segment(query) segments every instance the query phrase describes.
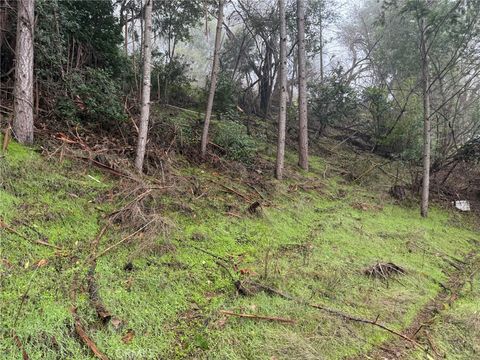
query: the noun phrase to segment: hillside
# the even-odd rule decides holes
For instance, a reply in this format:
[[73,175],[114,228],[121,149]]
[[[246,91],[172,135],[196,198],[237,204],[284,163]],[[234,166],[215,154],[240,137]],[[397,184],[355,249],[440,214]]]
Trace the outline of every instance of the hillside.
[[[323,138],[307,174],[296,169],[294,153],[287,153],[286,181],[278,182],[271,178],[274,147],[261,142],[254,163],[246,167],[231,161],[197,164],[180,152],[161,159],[166,168],[142,178],[126,170],[114,171],[108,166],[99,167],[99,161],[82,161],[79,150],[69,152],[67,142],[55,151],[38,148],[34,151],[12,142],[0,160],[0,330],[1,359],[52,359],[179,359],[291,359],[436,358],[469,359],[480,358],[480,309],[478,300],[480,286],[479,219],[435,204],[428,219],[420,218],[416,201],[398,202],[387,194],[393,180],[370,164],[383,162],[374,155],[355,152],[346,144]],[[177,112],[178,122],[189,116]]]

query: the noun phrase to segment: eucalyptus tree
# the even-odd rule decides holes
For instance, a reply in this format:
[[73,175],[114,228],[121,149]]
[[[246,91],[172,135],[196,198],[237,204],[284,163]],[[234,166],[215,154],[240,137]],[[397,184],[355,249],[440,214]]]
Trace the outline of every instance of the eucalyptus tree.
[[[346,70],[347,74],[356,76],[355,85],[360,88],[365,87],[374,89],[372,93],[385,93],[381,98],[390,109],[381,118],[368,120],[384,122],[375,127],[378,131],[374,137],[384,144],[399,143],[398,139],[408,137],[396,150],[401,159],[410,159],[414,164],[421,163],[422,169],[421,181],[414,179],[415,184],[422,184],[422,201],[421,212],[423,216],[428,216],[428,198],[431,172],[434,175],[454,158],[464,143],[478,134],[479,121],[473,115],[478,99],[480,60],[479,14],[480,4],[479,0],[431,0],[400,0],[381,3],[367,1],[365,7],[355,16],[356,22],[345,27],[344,32],[349,41],[348,46],[353,52],[352,71]],[[361,132],[364,124],[357,127]]]
[[286,124],[287,108],[286,110],[287,82],[287,40],[286,21],[285,0],[278,0],[279,17],[280,27],[280,66],[279,77],[280,81],[279,102],[278,127],[277,152],[275,176],[279,181],[283,177],[285,150]]
[[33,72],[34,58],[34,30],[35,26],[34,9],[34,0],[17,0],[17,24],[16,47],[15,53],[16,57],[15,70],[14,101],[14,108],[13,131],[14,135],[18,141],[25,144],[29,144],[33,142],[33,131],[34,127],[33,120],[33,111],[34,105],[33,90],[34,76]]
[[213,61],[211,73],[210,84],[210,89],[207,104],[201,141],[201,157],[204,159],[206,156],[208,142],[209,128],[216,88],[219,69],[219,63],[222,32],[224,13],[224,8],[225,0],[219,0],[218,5],[217,20]]
[[306,71],[306,60],[305,37],[305,4],[304,0],[297,0],[297,24],[298,32],[297,30],[298,63],[298,105],[299,109],[298,111],[299,133],[298,143],[299,153],[299,166],[304,170],[308,171],[309,166],[308,161],[308,125],[307,94]]
[[142,98],[142,102],[140,124],[137,145],[135,164],[137,171],[142,172],[146,149],[148,131],[150,108],[151,71],[151,45],[152,23],[152,4],[153,0],[146,0],[144,17],[145,17],[143,52],[143,75]]

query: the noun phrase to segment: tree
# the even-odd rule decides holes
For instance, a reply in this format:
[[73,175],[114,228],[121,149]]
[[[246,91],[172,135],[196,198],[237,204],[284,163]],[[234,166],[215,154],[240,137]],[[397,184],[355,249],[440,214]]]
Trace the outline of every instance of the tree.
[[424,134],[423,167],[422,193],[421,206],[421,214],[423,218],[428,216],[429,197],[430,179],[431,149],[431,132],[430,109],[430,92],[429,69],[429,56],[427,46],[427,27],[425,21],[425,15],[421,15],[419,21],[420,43],[421,63],[422,73],[421,77],[422,87],[423,109]]
[[15,136],[18,141],[25,144],[29,144],[33,142],[33,109],[34,105],[33,92],[33,69],[34,45],[33,41],[34,27],[34,0],[18,0],[17,19],[16,61],[15,70],[14,103],[14,110],[13,131]]
[[142,106],[141,111],[140,125],[138,137],[137,150],[135,164],[137,171],[142,172],[146,148],[148,132],[150,105],[151,72],[151,43],[152,21],[152,0],[146,0],[145,13],[144,41],[143,48],[144,46],[143,73]]
[[219,56],[221,41],[224,12],[224,0],[219,0],[216,30],[214,52],[211,76],[210,83],[210,88],[206,111],[205,116],[204,124],[201,141],[201,157],[204,159],[206,155],[208,140],[209,128],[215,93],[219,69]]
[[275,175],[278,180],[281,180],[283,176],[285,149],[286,118],[287,76],[287,53],[286,45],[287,39],[285,5],[285,0],[278,0],[279,7],[280,29],[280,89],[279,100],[278,133],[277,154]]
[[298,47],[298,102],[299,110],[298,114],[299,120],[299,166],[308,172],[308,132],[307,95],[306,72],[306,60],[305,37],[305,4],[304,0],[297,0],[297,9]]

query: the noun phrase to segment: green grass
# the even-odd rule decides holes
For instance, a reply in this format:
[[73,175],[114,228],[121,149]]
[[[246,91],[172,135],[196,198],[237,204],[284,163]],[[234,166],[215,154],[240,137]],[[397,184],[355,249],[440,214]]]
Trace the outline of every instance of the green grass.
[[[99,258],[96,272],[100,293],[106,306],[122,323],[118,327],[100,324],[83,287],[78,296],[78,312],[89,334],[101,350],[113,359],[201,358],[219,359],[339,359],[360,354],[390,337],[376,328],[346,322],[318,310],[260,292],[248,297],[238,295],[229,276],[213,257],[196,249],[200,248],[232,261],[231,273],[238,279],[253,278],[297,297],[356,315],[381,320],[397,330],[407,327],[420,309],[437,294],[452,269],[438,254],[443,253],[461,258],[475,247],[471,239],[479,238],[462,215],[433,207],[429,219],[421,219],[416,206],[397,206],[384,193],[348,183],[332,175],[323,180],[326,160],[312,157],[312,174],[296,174],[294,154],[288,153],[289,173],[296,175],[283,182],[269,181],[267,185],[274,190],[267,195],[270,205],[264,207],[262,217],[246,214],[249,203],[211,182],[222,183],[241,192],[253,194],[250,188],[205,166],[198,168],[182,167],[181,175],[195,177],[206,195],[199,198],[186,192],[181,196],[165,195],[158,199],[163,216],[175,224],[167,236],[157,235],[149,251],[141,251],[141,237]],[[102,225],[104,212],[121,207],[104,196],[116,186],[115,180],[68,162],[60,165],[12,142],[6,157],[0,160],[0,217],[30,239],[37,239],[41,234],[68,252],[65,256],[0,229],[0,315],[0,352],[2,359],[18,359],[22,354],[13,341],[12,330],[18,335],[31,359],[89,359],[93,356],[75,336],[69,294],[74,273],[79,273],[82,284],[87,272],[82,261],[89,255],[90,243]],[[385,282],[368,279],[362,270],[378,261],[391,261],[407,269],[405,276]],[[290,318],[297,322],[292,324],[226,317],[219,310]],[[478,312],[473,295],[459,302],[451,315]],[[100,250],[116,242],[125,234],[115,226],[101,241]],[[447,334],[439,340],[445,348],[453,347]],[[131,330],[136,335],[126,344],[121,338]],[[47,265],[38,269],[34,266],[40,259],[48,259]],[[190,206],[189,212],[174,210],[181,204]],[[302,190],[302,185],[321,185],[313,190]],[[467,352],[460,351],[459,359],[470,359]],[[134,270],[126,272],[124,265],[131,262]],[[227,216],[228,211],[239,214],[241,218]],[[457,326],[453,319],[448,326]]]

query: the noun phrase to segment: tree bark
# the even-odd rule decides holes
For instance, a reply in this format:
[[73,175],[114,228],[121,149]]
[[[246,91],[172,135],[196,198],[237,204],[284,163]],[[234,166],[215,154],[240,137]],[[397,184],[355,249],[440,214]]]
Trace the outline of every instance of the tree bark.
[[286,45],[287,39],[285,5],[285,0],[278,0],[279,7],[280,27],[280,70],[279,74],[280,80],[279,118],[278,123],[278,135],[277,152],[275,176],[280,181],[283,177],[285,150],[286,124],[286,108],[287,86],[287,54]]
[[299,166],[304,170],[308,171],[308,135],[307,102],[306,77],[306,61],[305,38],[305,0],[297,0],[297,17],[298,39],[298,79],[299,93],[298,97],[299,115]]
[[322,13],[320,13],[320,17],[319,34],[319,45],[320,49],[319,54],[320,60],[319,58],[320,72],[320,80],[322,84],[324,81],[324,66],[323,53],[324,49],[323,38],[323,17]]
[[208,140],[209,128],[214,99],[216,88],[217,79],[219,70],[219,54],[220,50],[224,11],[224,0],[219,0],[218,14],[217,21],[213,62],[212,68],[210,90],[207,105],[204,124],[201,142],[201,155],[202,159],[205,159],[206,155]]
[[152,0],[146,0],[147,2],[145,8],[145,21],[143,41],[143,55],[144,53],[143,70],[143,78],[142,101],[141,115],[136,157],[135,164],[137,171],[142,172],[146,149],[148,130],[150,107],[151,74],[151,42],[152,20]]
[[14,110],[13,131],[14,135],[19,142],[25,144],[31,144],[33,141],[33,110],[34,105],[33,90],[34,81],[33,76],[33,68],[34,46],[33,42],[34,28],[34,0],[18,0],[17,19],[16,61],[15,70],[14,103]]
[[421,217],[428,217],[429,198],[430,176],[431,152],[431,132],[430,109],[429,78],[429,66],[426,33],[425,19],[423,17],[420,21],[420,30],[421,34],[420,38],[422,70],[422,84],[423,106],[424,136],[423,165],[423,179],[422,188],[421,211]]

